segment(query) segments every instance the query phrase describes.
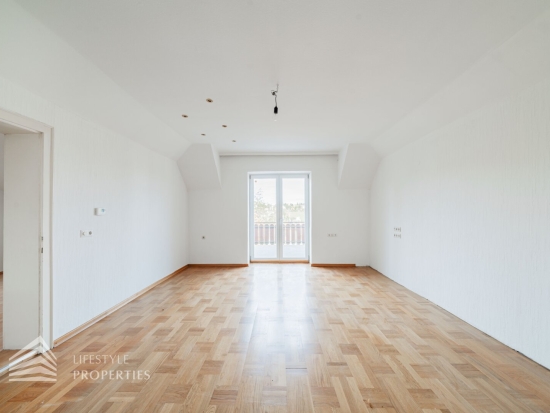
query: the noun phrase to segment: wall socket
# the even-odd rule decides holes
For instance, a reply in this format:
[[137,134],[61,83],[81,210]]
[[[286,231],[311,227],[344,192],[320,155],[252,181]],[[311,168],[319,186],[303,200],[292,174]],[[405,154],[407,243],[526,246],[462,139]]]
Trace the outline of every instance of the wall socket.
[[328,237],[337,237],[337,234],[335,233],[328,233]]
[[401,238],[401,227],[395,227],[393,228],[394,230],[394,238]]
[[80,230],[80,237],[90,237],[94,234],[93,233],[91,230]]

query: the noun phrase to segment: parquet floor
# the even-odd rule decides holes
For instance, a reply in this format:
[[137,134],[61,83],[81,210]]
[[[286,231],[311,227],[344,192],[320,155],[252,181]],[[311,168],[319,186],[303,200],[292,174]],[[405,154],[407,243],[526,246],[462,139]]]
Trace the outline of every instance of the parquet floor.
[[[225,269],[190,269],[154,289],[79,335],[54,349],[58,362],[57,383],[10,383],[5,375],[0,381],[0,411],[7,412],[211,412],[550,412],[550,372],[371,269],[345,269],[335,270],[298,265],[273,265],[257,264],[247,268]],[[148,371],[151,378],[92,379],[74,378],[75,372],[84,370],[90,375],[94,371]],[[114,362],[102,359],[103,355],[117,355],[123,358]],[[82,361],[84,356],[101,356],[99,362]]]

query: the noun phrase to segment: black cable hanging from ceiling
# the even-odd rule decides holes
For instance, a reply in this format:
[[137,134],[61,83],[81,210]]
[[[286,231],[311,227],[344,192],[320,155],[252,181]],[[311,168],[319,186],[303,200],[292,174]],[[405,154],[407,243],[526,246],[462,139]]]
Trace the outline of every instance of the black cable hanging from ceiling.
[[277,86],[276,90],[272,90],[271,92],[272,96],[274,96],[275,101],[274,114],[277,115],[278,113],[278,105],[277,101],[278,87],[278,83]]

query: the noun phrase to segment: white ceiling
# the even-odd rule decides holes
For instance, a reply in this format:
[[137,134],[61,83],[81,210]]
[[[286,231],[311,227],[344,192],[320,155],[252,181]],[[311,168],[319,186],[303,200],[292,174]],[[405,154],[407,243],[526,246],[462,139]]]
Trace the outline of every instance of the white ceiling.
[[[97,66],[143,106],[183,137],[194,143],[212,143],[219,152],[337,152],[349,142],[374,142],[423,104],[550,6],[549,0],[359,0],[355,1],[303,0],[162,1],[146,0],[16,0],[27,10]],[[279,120],[273,123],[273,99],[269,92],[279,83]],[[206,98],[212,98],[214,103],[206,103]]]

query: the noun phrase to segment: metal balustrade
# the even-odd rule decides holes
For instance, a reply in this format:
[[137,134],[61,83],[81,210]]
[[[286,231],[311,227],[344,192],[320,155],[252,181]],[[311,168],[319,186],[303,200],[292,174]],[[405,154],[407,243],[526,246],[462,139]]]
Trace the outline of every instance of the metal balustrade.
[[[282,231],[283,245],[305,245],[305,223],[293,222],[283,222],[282,227]],[[277,226],[275,222],[268,222],[264,223],[254,223],[254,245],[274,245],[277,241]]]

